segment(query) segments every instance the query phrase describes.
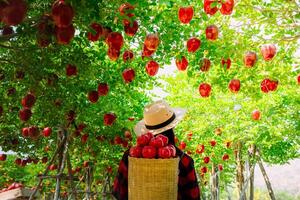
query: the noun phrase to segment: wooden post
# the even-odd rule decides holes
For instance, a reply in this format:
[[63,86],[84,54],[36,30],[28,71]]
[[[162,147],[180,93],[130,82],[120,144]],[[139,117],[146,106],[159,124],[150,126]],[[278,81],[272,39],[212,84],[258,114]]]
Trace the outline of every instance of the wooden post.
[[[43,174],[41,175],[46,176],[48,174],[50,165],[53,163],[57,155],[62,149],[65,143],[65,140],[68,138],[64,138],[58,146],[51,159],[47,165],[45,170]],[[33,200],[34,197],[41,185],[43,180],[44,179],[40,178],[38,183],[31,195],[29,199],[29,200]]]
[[[63,148],[59,154],[59,162],[58,175],[59,175],[56,180],[56,187],[54,196],[54,200],[59,200],[60,194],[61,178],[61,174],[62,176],[65,166],[66,160],[68,148],[68,140],[65,140],[65,146],[64,144]],[[64,130],[62,131],[63,135],[61,136],[61,140],[63,140],[63,138],[67,138],[67,135],[65,131]]]
[[70,159],[70,156],[68,152],[67,155],[67,162],[68,172],[70,179],[69,178],[71,189],[72,191],[70,197],[71,195],[71,199],[73,196],[73,199],[77,199],[76,189],[75,189],[73,177],[72,171],[72,167]]
[[266,185],[268,189],[269,197],[270,195],[271,200],[276,200],[272,187],[270,182],[269,177],[268,177],[262,162],[260,156],[259,151],[257,151],[258,157],[257,155],[257,160],[261,171],[265,181]]
[[87,169],[86,176],[86,199],[89,200],[91,199],[91,188],[92,182],[93,170],[93,166],[89,165]]

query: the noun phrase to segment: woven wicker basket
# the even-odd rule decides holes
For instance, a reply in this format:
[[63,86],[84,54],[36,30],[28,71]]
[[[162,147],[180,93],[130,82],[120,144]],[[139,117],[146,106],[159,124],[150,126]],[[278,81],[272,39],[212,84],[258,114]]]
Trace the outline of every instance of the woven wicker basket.
[[129,200],[177,200],[178,182],[178,176],[179,172],[178,168],[179,162],[179,158],[163,159],[151,159],[137,158],[129,157],[128,178],[128,194]]

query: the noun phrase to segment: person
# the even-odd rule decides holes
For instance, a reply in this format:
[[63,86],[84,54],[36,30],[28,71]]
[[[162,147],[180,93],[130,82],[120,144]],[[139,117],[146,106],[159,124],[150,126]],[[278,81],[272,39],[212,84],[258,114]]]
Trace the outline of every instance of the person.
[[[186,110],[179,108],[171,108],[164,100],[160,100],[152,103],[146,106],[144,110],[144,119],[139,122],[135,127],[134,130],[137,136],[147,132],[151,132],[155,136],[160,134],[168,137],[169,144],[175,145],[176,151],[176,156],[180,157],[179,167],[178,188],[178,200],[200,200],[200,191],[194,167],[194,162],[192,158],[188,155],[179,149],[175,144],[175,135],[173,129],[183,118],[185,114]],[[115,177],[113,188],[113,196],[118,200],[128,200],[128,162],[129,150],[126,150],[120,162],[116,178]]]

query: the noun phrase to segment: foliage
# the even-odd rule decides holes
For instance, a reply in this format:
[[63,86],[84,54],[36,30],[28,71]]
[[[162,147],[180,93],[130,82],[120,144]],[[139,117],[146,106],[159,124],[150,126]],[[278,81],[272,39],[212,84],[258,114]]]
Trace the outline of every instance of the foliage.
[[[162,67],[173,62],[177,58],[183,55],[188,58],[189,64],[188,71],[166,79],[170,86],[167,90],[172,95],[168,98],[172,105],[188,108],[189,112],[185,121],[178,127],[177,132],[182,140],[186,140],[185,135],[189,130],[193,132],[193,138],[188,145],[188,149],[194,151],[197,145],[202,143],[206,145],[210,139],[216,139],[218,146],[214,149],[207,146],[207,155],[216,154],[211,161],[222,164],[221,156],[226,152],[231,157],[220,178],[230,181],[234,170],[234,149],[219,145],[227,141],[244,141],[245,151],[249,144],[257,144],[265,161],[273,163],[283,163],[298,156],[299,142],[299,88],[296,84],[296,73],[294,53],[297,48],[296,41],[299,37],[299,4],[295,1],[276,0],[271,2],[254,0],[236,2],[233,14],[229,16],[223,16],[219,12],[213,16],[207,15],[203,9],[203,1],[190,0],[186,1],[164,0],[156,1],[127,1],[134,6],[134,18],[139,22],[139,30],[133,38],[124,34],[123,19],[118,10],[123,1],[69,0],[76,13],[73,23],[76,30],[74,39],[67,45],[58,45],[53,36],[49,47],[43,49],[37,45],[37,26],[43,14],[51,12],[52,1],[28,0],[28,14],[24,22],[14,27],[15,33],[8,37],[0,35],[0,75],[5,78],[0,81],[0,104],[4,110],[0,118],[0,145],[4,151],[12,150],[22,158],[31,157],[40,159],[45,156],[51,157],[57,146],[57,133],[61,128],[65,129],[72,138],[70,148],[72,163],[74,167],[82,166],[83,162],[88,160],[94,163],[96,170],[96,179],[102,179],[107,167],[112,165],[115,171],[121,155],[125,148],[120,145],[113,145],[117,135],[124,139],[124,131],[131,130],[135,123],[141,118],[144,105],[150,101],[150,97],[146,95],[146,91],[160,85],[155,78],[148,76],[145,72],[145,66],[148,60],[154,59]],[[122,34],[125,40],[121,53],[130,48],[135,54],[134,61],[125,63],[120,57],[116,62],[110,60],[106,54],[108,48],[104,40],[92,43],[87,38],[87,32],[92,31],[89,26],[93,21]],[[265,43],[275,43],[279,49],[274,60],[265,63],[260,57],[254,68],[244,68],[243,63],[244,53],[249,50],[259,53],[259,47]],[[32,109],[33,114],[30,120],[26,122],[19,120],[20,101],[29,92],[34,93],[38,99]],[[152,58],[141,58],[145,35],[157,32],[161,42],[158,49]],[[25,138],[21,135],[21,129],[33,125],[40,128],[49,127],[53,128],[53,134],[47,138],[41,136],[36,140]],[[93,104],[86,98],[89,91],[96,90],[100,82],[108,83],[110,90],[108,96],[100,97],[97,103]],[[177,15],[179,7],[193,5],[195,16],[188,26],[179,22]],[[261,94],[260,83],[265,76],[279,80],[279,87],[276,92],[269,94]],[[220,29],[220,38],[214,42],[205,40],[205,28],[213,23]],[[186,52],[186,41],[191,37],[201,38],[201,48],[194,55]],[[213,86],[212,96],[207,99],[200,98],[197,90],[200,82],[208,82]],[[226,87],[232,78],[240,78],[242,85],[239,94],[231,94]],[[125,84],[121,76],[123,69],[134,68],[137,76],[132,83]],[[118,118],[114,126],[104,126],[103,115],[113,111]],[[209,58],[212,62],[212,69],[207,73],[199,72],[199,63],[204,58]],[[78,76],[68,77],[65,72],[67,64],[77,65]],[[250,113],[257,108],[262,111],[262,119],[256,123],[250,119]],[[228,71],[219,65],[222,58],[232,58],[232,67]],[[76,113],[75,125],[69,123],[66,116],[71,109]],[[81,122],[87,125],[79,137],[74,134],[76,128]],[[195,154],[196,167],[203,165],[202,158]],[[222,126],[223,132],[221,136],[216,136],[213,130]],[[87,143],[81,143],[80,137],[85,134],[89,135]],[[18,79],[15,74],[20,71],[25,73],[25,79]],[[33,173],[31,178],[22,180],[33,186]],[[242,109],[233,111],[234,105],[241,105]],[[97,140],[101,136],[106,136],[105,140],[101,142]],[[11,88],[15,88],[16,92],[10,95]],[[10,169],[4,168],[12,173],[16,168]],[[127,119],[134,116],[134,122]],[[42,166],[38,165],[34,172]],[[47,145],[49,150],[44,150]],[[9,158],[9,163],[14,162]]]

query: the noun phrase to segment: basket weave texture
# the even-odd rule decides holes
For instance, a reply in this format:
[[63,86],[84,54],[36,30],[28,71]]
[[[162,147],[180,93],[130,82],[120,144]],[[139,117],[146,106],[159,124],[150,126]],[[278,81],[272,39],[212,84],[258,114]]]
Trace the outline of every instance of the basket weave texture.
[[178,176],[179,172],[178,168],[179,162],[179,158],[163,159],[153,159],[137,158],[129,157],[128,178],[128,194],[129,200],[177,200],[178,184]]

